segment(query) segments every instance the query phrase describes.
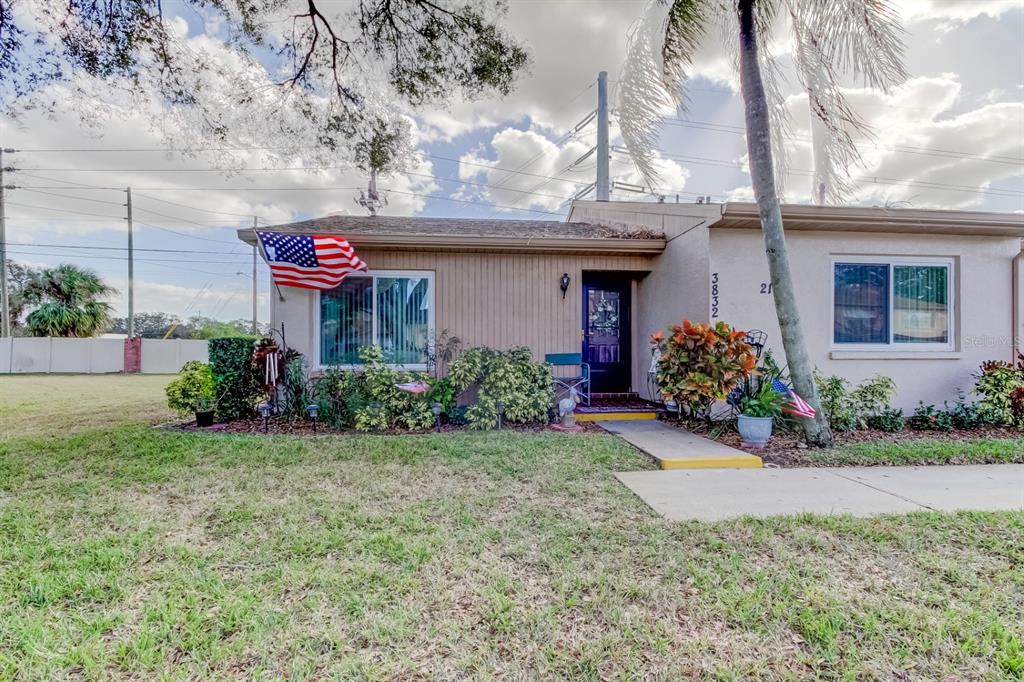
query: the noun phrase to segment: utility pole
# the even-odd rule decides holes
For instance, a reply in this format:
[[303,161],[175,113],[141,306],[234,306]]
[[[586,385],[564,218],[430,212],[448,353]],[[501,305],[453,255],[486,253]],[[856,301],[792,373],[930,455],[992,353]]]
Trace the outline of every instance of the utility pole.
[[[258,248],[255,242],[252,249],[252,324],[251,333],[256,336],[258,327],[257,312],[257,256]],[[253,218],[253,225],[254,233],[258,228],[258,219],[255,215]],[[257,234],[256,238],[258,243],[259,238]]]
[[134,316],[134,262],[132,201],[131,188],[127,187],[125,191],[127,196],[126,209],[128,232],[127,249],[128,247],[128,302],[127,325],[128,339],[135,338]]
[[3,320],[0,324],[0,337],[9,337],[11,333],[10,308],[8,294],[8,277],[6,251],[5,186],[3,153],[14,153],[14,149],[0,147],[0,316]]
[[596,200],[601,201],[609,201],[609,182],[609,115],[607,81],[607,71],[601,71],[598,76],[597,138],[596,181]]

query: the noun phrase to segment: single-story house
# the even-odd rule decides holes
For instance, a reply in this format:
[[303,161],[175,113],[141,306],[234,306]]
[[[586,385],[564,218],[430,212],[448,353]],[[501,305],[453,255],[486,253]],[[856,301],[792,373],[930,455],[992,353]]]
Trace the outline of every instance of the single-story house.
[[[775,356],[784,362],[756,204],[746,203],[702,204],[576,201],[565,223],[556,221],[333,216],[268,228],[279,233],[344,235],[369,267],[368,273],[349,276],[337,289],[323,292],[285,287],[271,296],[273,327],[284,327],[288,345],[303,353],[315,368],[356,364],[359,346],[378,343],[398,365],[423,367],[428,344],[443,331],[460,338],[465,346],[530,347],[539,359],[548,353],[582,353],[591,366],[594,392],[635,392],[651,398],[649,335],[674,322],[723,320],[739,328],[764,330]],[[929,210],[785,205],[783,215],[803,326],[813,363],[826,373],[841,375],[856,382],[879,373],[893,378],[898,386],[897,406],[910,410],[920,401],[939,404],[973,385],[972,373],[986,360],[1014,360],[1024,323],[1023,215]],[[240,229],[239,238],[253,245],[255,233]]]

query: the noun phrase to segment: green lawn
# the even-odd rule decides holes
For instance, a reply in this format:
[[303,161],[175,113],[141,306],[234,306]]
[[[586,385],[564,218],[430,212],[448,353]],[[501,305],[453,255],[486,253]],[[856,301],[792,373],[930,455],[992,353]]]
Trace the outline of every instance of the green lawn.
[[[662,521],[613,479],[612,471],[650,466],[612,436],[504,433],[379,437],[266,438],[153,431],[146,424],[163,419],[159,379],[134,377],[0,377],[0,404],[5,436],[0,443],[0,679],[128,678],[591,679],[679,678],[1024,679],[1024,513],[919,514],[863,519],[809,516],[703,524]],[[94,418],[87,405],[103,406]]]
[[918,465],[1016,463],[1024,463],[1024,438],[975,438],[959,440],[944,440],[939,437],[897,442],[868,442],[844,444],[828,450],[807,450],[805,459],[815,464],[826,466]]

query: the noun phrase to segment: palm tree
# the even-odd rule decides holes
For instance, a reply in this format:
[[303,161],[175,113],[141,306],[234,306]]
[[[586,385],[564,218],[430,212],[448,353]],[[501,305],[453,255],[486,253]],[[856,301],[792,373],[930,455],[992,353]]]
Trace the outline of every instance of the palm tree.
[[779,182],[785,177],[786,155],[783,148],[786,125],[784,102],[778,83],[778,67],[770,52],[771,29],[783,13],[791,23],[795,45],[794,56],[802,83],[809,95],[812,117],[828,131],[824,151],[833,150],[830,158],[841,166],[856,155],[851,132],[864,127],[844,99],[838,80],[843,73],[863,78],[868,85],[885,90],[903,78],[901,30],[888,0],[653,0],[640,24],[632,31],[620,85],[618,108],[621,134],[638,169],[652,184],[658,180],[653,161],[661,119],[666,109],[684,105],[686,71],[708,28],[717,24],[727,38],[723,43],[734,47],[744,103],[750,173],[760,215],[781,336],[794,387],[816,409],[816,418],[803,421],[808,442],[815,445],[829,446],[833,439],[820,403],[802,331],[789,264],[779,198]]
[[26,327],[32,336],[89,337],[99,334],[108,326],[113,309],[111,305],[98,299],[118,293],[115,289],[105,284],[95,272],[68,264],[63,264],[56,267],[43,269],[33,274],[25,289],[25,294],[30,304],[37,305],[26,318]]

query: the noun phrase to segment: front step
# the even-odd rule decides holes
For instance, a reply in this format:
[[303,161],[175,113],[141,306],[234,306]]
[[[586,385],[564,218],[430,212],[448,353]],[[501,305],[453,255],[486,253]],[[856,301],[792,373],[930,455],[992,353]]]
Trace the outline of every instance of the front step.
[[621,411],[601,412],[600,411],[588,412],[576,411],[575,418],[577,422],[612,421],[628,421],[651,420],[657,419],[657,411],[640,411],[625,410]]

